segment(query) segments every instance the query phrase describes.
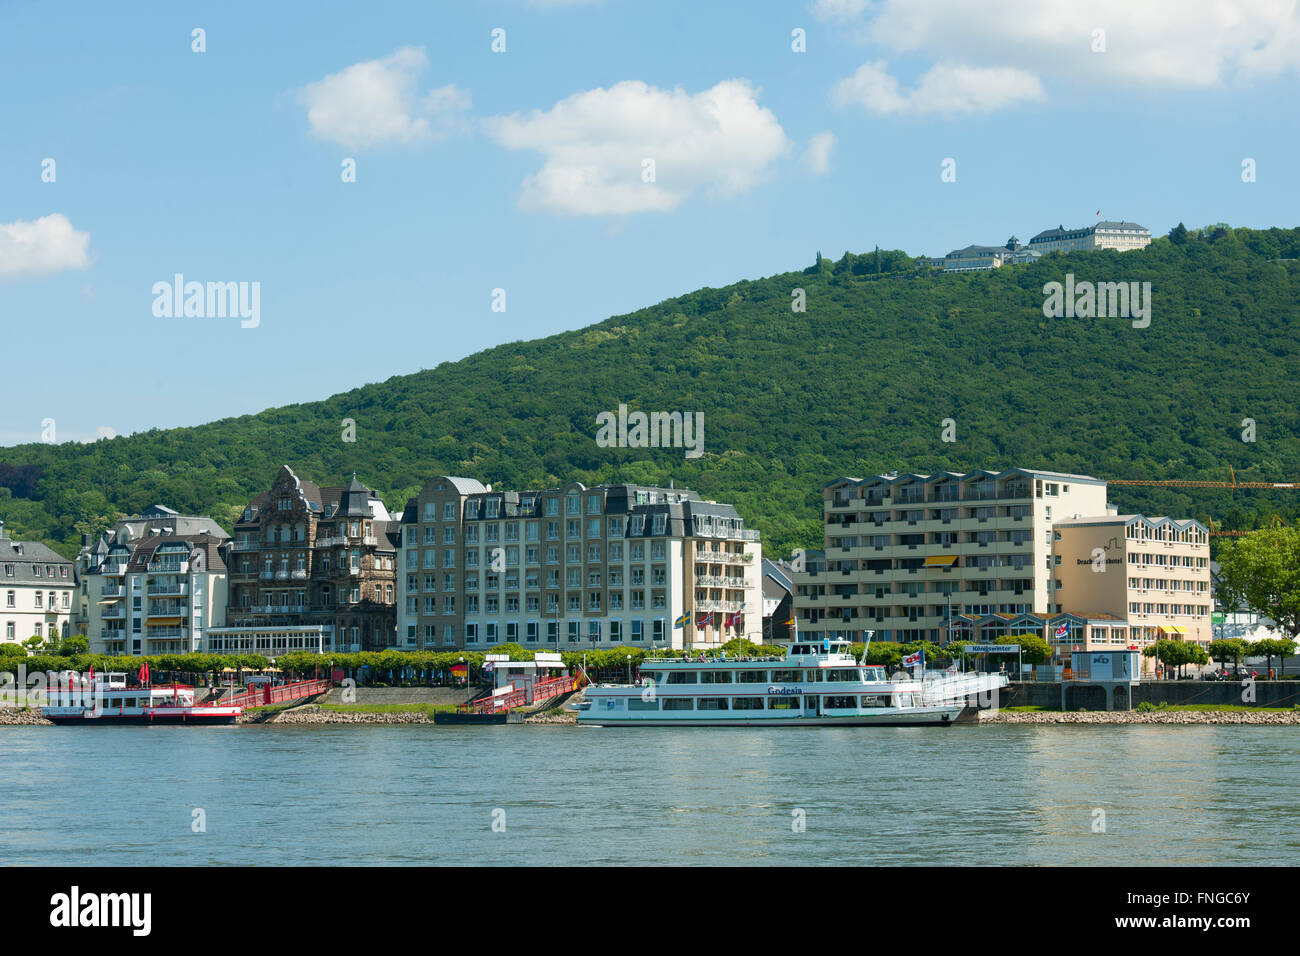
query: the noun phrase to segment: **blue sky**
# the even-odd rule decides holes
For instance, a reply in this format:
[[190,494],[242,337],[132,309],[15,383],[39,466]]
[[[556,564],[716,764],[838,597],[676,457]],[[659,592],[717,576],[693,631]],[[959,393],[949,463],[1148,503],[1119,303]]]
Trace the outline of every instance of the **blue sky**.
[[[480,3],[137,4],[132,14],[108,14],[97,4],[0,3],[0,316],[8,401],[0,418],[0,445],[41,440],[44,419],[55,419],[58,442],[197,423],[323,396],[450,361],[494,345],[580,327],[691,290],[805,267],[814,257],[881,247],[931,254],[1097,218],[1133,219],[1162,234],[1175,224],[1300,225],[1295,110],[1300,21],[1295,4],[1008,0],[992,18],[957,0],[691,3],[614,0],[486,0]],[[244,329],[237,318],[155,317],[153,285],[179,273],[192,282],[260,282],[260,324]],[[941,182],[941,163],[956,159],[957,182]],[[1241,181],[1245,157],[1257,163],[1257,182]],[[342,182],[342,161],[356,160],[356,182]],[[495,288],[506,289],[506,311],[491,310]],[[794,29],[805,30],[806,52],[792,50]],[[206,51],[193,52],[193,29],[203,28]],[[491,51],[496,28],[505,30],[505,52]],[[42,182],[43,160],[54,159],[54,182]],[[643,179],[645,158],[655,159],[654,182]]]

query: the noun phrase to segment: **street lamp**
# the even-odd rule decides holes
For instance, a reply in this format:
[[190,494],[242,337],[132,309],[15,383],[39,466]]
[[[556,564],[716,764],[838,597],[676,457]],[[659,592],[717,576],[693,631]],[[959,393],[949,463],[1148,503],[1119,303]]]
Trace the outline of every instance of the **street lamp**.
[[626,655],[627,660],[628,672],[628,683],[631,684],[632,682],[631,657],[630,653]]

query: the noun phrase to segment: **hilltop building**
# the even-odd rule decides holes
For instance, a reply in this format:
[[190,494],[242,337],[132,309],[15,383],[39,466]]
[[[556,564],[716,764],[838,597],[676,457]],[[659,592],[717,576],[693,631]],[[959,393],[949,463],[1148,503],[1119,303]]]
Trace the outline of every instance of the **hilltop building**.
[[1107,503],[1106,483],[1094,477],[1016,468],[998,472],[880,475],[868,479],[839,478],[824,488],[825,553],[794,575],[796,617],[800,634],[862,641],[869,630],[876,640],[945,642],[959,638],[994,644],[999,636],[1029,632],[1041,634],[1067,663],[1070,653],[1121,645],[1142,647],[1164,636],[1208,644],[1210,615],[1208,530],[1198,522],[1117,514]]
[[353,477],[346,485],[323,488],[311,481],[299,479],[287,465],[276,476],[270,489],[249,502],[236,524],[230,559],[226,627],[211,630],[206,649],[215,653],[256,653],[271,656],[293,650],[351,652],[393,645],[397,524],[377,494]]
[[1029,248],[1041,255],[1058,251],[1092,251],[1098,249],[1113,249],[1121,251],[1142,248],[1150,244],[1151,236],[1149,229],[1136,223],[1124,221],[1101,221],[1094,225],[1067,230],[1061,225],[1053,229],[1044,230],[1030,239]]
[[[587,487],[577,481],[546,490],[496,491],[472,478],[442,476],[429,480],[403,514],[400,564],[404,584],[397,628],[403,649],[487,649],[505,641],[549,651],[628,646],[691,649],[719,646],[739,635],[757,643],[762,637],[761,549],[756,531],[747,530],[734,506],[703,500],[692,490],[622,484]],[[689,625],[675,626],[684,614],[692,615]]]
[[21,643],[32,637],[57,639],[69,636],[73,589],[75,585],[74,565],[44,544],[14,541],[6,533],[0,520],[0,578],[4,589],[3,626],[0,641],[7,643]]
[[1041,254],[1023,246],[1014,235],[1004,245],[999,247],[972,245],[947,253],[942,262],[943,270],[951,272],[987,270],[1010,264],[1016,264],[1035,261]]

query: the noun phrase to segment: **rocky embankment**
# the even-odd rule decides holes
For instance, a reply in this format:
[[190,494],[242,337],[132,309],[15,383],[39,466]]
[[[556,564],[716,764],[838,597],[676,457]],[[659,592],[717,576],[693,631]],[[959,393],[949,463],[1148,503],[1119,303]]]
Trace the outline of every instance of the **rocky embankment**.
[[7,708],[0,708],[0,725],[44,725],[53,726],[52,722],[46,719],[37,711],[26,711]]
[[980,711],[979,723],[1027,724],[1218,724],[1290,725],[1300,724],[1300,711],[1156,711],[1067,712],[1036,712]]
[[243,714],[238,719],[238,723],[270,723],[279,725],[300,724],[433,724],[433,718],[423,712],[341,712],[328,710],[313,704],[286,710],[274,714],[269,718],[259,718],[259,714]]

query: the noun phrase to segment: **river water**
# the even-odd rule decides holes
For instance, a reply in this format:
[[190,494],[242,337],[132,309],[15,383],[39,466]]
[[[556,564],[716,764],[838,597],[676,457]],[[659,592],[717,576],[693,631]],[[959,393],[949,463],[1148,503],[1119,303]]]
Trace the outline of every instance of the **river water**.
[[931,864],[954,865],[1049,864],[1300,864],[1300,831],[1289,825],[1300,777],[1300,734],[1289,726],[958,726],[950,728],[682,728],[604,729],[567,726],[249,726],[219,727],[0,727],[0,864],[120,865],[303,864]]

